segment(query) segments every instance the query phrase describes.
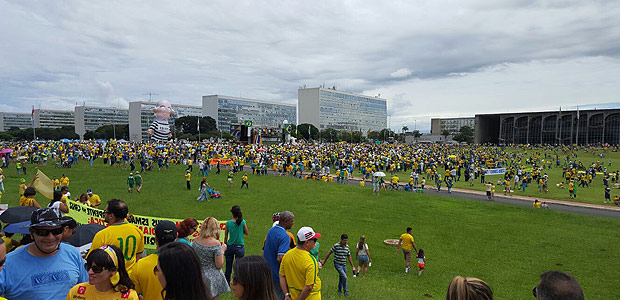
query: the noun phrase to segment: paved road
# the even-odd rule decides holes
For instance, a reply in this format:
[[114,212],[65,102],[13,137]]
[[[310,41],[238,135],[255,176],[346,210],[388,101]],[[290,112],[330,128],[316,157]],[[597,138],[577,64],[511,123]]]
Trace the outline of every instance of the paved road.
[[[562,211],[581,214],[604,217],[615,218],[620,219],[620,209],[613,207],[596,207],[596,205],[591,205],[582,203],[549,199],[537,198],[541,201],[546,201],[548,204],[551,210]],[[442,191],[438,192],[434,189],[430,188],[425,189],[426,194],[438,195],[448,197],[452,197],[475,201],[489,201],[484,193],[485,192],[466,190],[454,189],[450,195],[447,191],[447,188],[443,187]],[[530,198],[514,196],[506,196],[496,193],[493,203],[501,203],[519,206],[524,206],[531,207],[532,203],[535,198]],[[350,185],[359,185],[359,179],[354,178],[348,181]],[[268,169],[268,174],[277,175],[278,173]],[[369,185],[373,184],[371,182],[365,181]]]

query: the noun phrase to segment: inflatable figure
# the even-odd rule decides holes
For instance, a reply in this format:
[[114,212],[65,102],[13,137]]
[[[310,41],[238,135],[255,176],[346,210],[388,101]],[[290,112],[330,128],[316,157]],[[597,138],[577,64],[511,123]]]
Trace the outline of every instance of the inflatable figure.
[[150,136],[151,140],[158,142],[165,142],[173,136],[170,130],[170,126],[168,121],[171,115],[177,114],[172,108],[170,103],[166,100],[161,100],[153,110],[154,114],[154,118],[153,122],[147,131],[148,135]]

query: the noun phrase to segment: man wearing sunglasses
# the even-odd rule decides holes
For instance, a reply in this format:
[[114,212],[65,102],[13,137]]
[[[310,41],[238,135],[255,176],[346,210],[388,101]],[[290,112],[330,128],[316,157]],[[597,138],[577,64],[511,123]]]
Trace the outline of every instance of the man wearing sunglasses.
[[47,208],[34,211],[31,217],[31,224],[29,229],[33,242],[10,253],[6,257],[6,265],[0,272],[0,294],[9,299],[23,300],[30,299],[66,299],[66,295],[73,286],[82,282],[88,281],[88,274],[83,265],[83,261],[77,248],[61,242],[64,230],[64,221],[55,209]]

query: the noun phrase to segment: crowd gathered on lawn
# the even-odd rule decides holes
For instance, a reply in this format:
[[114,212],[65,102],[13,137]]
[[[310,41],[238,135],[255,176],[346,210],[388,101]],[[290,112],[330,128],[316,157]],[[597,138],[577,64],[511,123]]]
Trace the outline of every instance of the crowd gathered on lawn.
[[[143,182],[141,174],[168,168],[172,164],[183,165],[187,189],[191,189],[192,174],[198,172],[201,181],[198,202],[218,196],[219,192],[210,187],[206,180],[209,172],[228,172],[227,181],[232,188],[236,172],[241,174],[241,188],[249,189],[248,174],[263,175],[267,173],[304,179],[346,183],[354,177],[363,184],[367,181],[372,182],[375,195],[385,188],[421,191],[427,183],[439,191],[445,186],[451,193],[454,182],[462,180],[471,184],[484,184],[490,200],[496,185],[502,186],[508,196],[517,187],[524,191],[531,185],[537,185],[541,194],[547,193],[550,185],[568,190],[570,199],[578,196],[577,188],[588,188],[594,180],[602,180],[605,187],[605,202],[611,202],[611,188],[619,188],[618,178],[620,174],[605,157],[606,153],[619,150],[613,147],[582,148],[564,147],[517,147],[517,152],[494,146],[374,144],[327,143],[323,144],[307,143],[268,145],[246,145],[234,143],[136,143],[109,141],[104,143],[80,142],[4,143],[0,149],[4,151],[0,173],[0,186],[5,193],[3,174],[15,166],[17,176],[26,176],[29,166],[53,164],[56,168],[67,168],[61,178],[54,178],[54,196],[50,203],[39,203],[34,199],[36,175],[29,184],[22,178],[12,197],[20,197],[19,205],[37,207],[31,216],[27,234],[19,242],[6,233],[0,241],[0,296],[12,299],[215,299],[230,291],[236,299],[292,300],[321,299],[322,285],[319,272],[331,257],[339,278],[337,286],[338,295],[349,296],[347,266],[351,266],[353,277],[365,277],[373,261],[364,235],[350,247],[346,232],[320,255],[321,234],[305,223],[294,233],[290,232],[295,222],[295,215],[290,210],[271,214],[273,225],[267,232],[253,233],[265,236],[262,252],[246,255],[244,239],[250,232],[240,206],[231,207],[231,219],[227,220],[222,243],[219,221],[212,217],[201,221],[188,217],[181,222],[161,221],[154,228],[156,252],[146,256],[142,231],[127,221],[131,216],[128,205],[120,199],[103,200],[91,190],[74,198],[82,203],[102,209],[107,227],[94,235],[90,250],[82,256],[77,248],[66,243],[76,229],[77,223],[68,216],[70,169],[75,164],[103,164],[110,167],[128,169],[128,193],[141,192]],[[582,288],[572,275],[558,270],[541,273],[539,282],[531,292],[536,299],[584,299]],[[493,299],[492,289],[482,279],[457,276],[447,285],[446,300]],[[403,253],[406,275],[413,267],[421,277],[427,264],[426,253],[414,243],[413,227],[406,227],[397,242],[397,254]],[[484,179],[488,169],[506,169],[498,183]],[[552,183],[547,171],[553,168],[562,168],[562,181]],[[584,150],[597,160],[591,164],[583,164],[576,149]],[[410,177],[402,182],[398,176],[404,173]],[[198,231],[197,237],[191,241],[189,237]],[[536,201],[534,207],[545,207]]]

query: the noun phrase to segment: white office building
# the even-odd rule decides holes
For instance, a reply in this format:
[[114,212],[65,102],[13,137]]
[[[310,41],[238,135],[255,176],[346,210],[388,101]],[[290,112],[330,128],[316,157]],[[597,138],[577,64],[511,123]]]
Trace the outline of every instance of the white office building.
[[387,128],[387,100],[382,98],[362,95],[318,87],[316,88],[300,88],[298,91],[298,106],[299,124],[308,123],[313,125],[320,130],[330,128],[338,130],[344,130],[361,131],[365,134],[368,130],[373,131],[378,131]]
[[31,113],[1,112],[0,113],[0,131],[7,131],[12,128],[16,128],[23,129],[32,127],[32,122]]
[[129,109],[105,107],[83,106],[76,106],[74,114],[75,118],[75,132],[80,136],[80,140],[84,138],[84,134],[88,131],[93,131],[102,126],[107,125],[121,125],[128,124],[129,116],[128,118]]
[[222,131],[229,131],[233,127],[244,124],[245,121],[252,121],[253,127],[260,128],[281,128],[285,119],[290,124],[296,124],[297,119],[296,112],[296,106],[292,104],[277,103],[260,100],[218,95],[210,95],[202,97],[203,116],[209,116],[215,119],[218,129]]

